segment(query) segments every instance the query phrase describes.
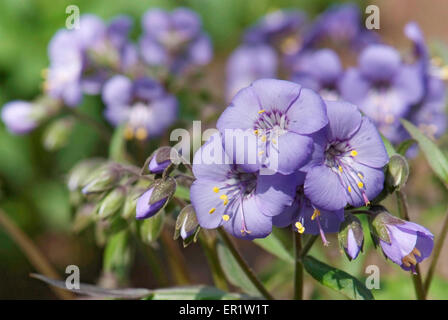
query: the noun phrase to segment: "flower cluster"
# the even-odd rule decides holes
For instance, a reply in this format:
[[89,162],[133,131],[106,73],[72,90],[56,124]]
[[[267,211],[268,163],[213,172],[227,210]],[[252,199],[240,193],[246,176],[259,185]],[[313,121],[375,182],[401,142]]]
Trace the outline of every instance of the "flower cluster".
[[177,119],[178,102],[169,84],[176,80],[186,78],[194,71],[210,62],[212,55],[212,47],[208,36],[202,29],[200,17],[190,9],[179,8],[171,12],[154,9],[147,11],[142,18],[143,34],[137,44],[129,36],[133,26],[133,20],[127,16],[117,16],[107,23],[95,15],[87,14],[80,17],[79,28],[69,29],[62,29],[56,32],[48,45],[49,66],[44,73],[45,78],[43,95],[45,99],[39,99],[33,102],[15,101],[8,103],[2,111],[2,119],[12,133],[21,134],[30,132],[46,120],[62,112],[64,106],[75,108],[82,103],[83,95],[101,95],[106,108],[104,112],[106,120],[114,126],[125,125],[125,137],[143,140],[159,136]]
[[296,11],[280,11],[267,15],[247,31],[243,44],[235,50],[228,61],[227,70],[227,94],[229,99],[241,89],[257,79],[279,76],[314,90],[327,100],[343,99],[358,106],[362,112],[372,120],[382,134],[396,145],[410,137],[399,122],[401,118],[408,119],[433,139],[439,137],[446,129],[445,101],[446,89],[443,82],[446,78],[446,67],[442,66],[440,59],[431,59],[422,33],[417,24],[412,22],[405,26],[405,34],[413,42],[413,49],[410,54],[402,57],[397,49],[382,43],[379,35],[372,31],[366,30],[360,25],[360,10],[354,5],[343,5],[330,8],[311,23],[307,22],[304,15]]

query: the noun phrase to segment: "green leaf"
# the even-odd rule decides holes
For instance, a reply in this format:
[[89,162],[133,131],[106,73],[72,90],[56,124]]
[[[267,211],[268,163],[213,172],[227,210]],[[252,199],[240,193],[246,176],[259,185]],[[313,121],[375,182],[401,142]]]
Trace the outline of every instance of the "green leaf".
[[444,183],[448,183],[448,161],[442,151],[437,147],[435,143],[422,133],[419,129],[409,122],[402,119],[401,122],[405,128],[414,139],[418,142],[419,146],[426,158],[430,166],[434,172]]
[[255,296],[259,297],[260,295],[258,290],[252,283],[241,268],[227,247],[220,241],[218,241],[217,246],[217,251],[219,260],[223,271],[228,281],[235,286],[238,287],[251,296]]
[[209,286],[197,285],[199,286],[193,286],[179,287],[156,289],[146,298],[152,300],[234,300],[247,299],[250,297],[235,293],[228,293],[217,288]]
[[397,153],[401,154],[401,155],[405,156],[406,153],[411,146],[417,142],[416,140],[412,139],[408,139],[399,144],[397,148]]
[[124,280],[127,278],[130,268],[133,256],[129,241],[129,236],[128,231],[124,230],[120,232],[115,234],[109,238],[106,247],[104,251],[103,263],[103,267],[104,271],[113,273],[117,276],[119,280]]
[[257,239],[253,240],[253,242],[268,252],[281,259],[286,262],[293,264],[294,263],[294,259],[291,253],[283,246],[282,242],[278,239],[274,233],[271,233],[268,237],[260,239]]
[[391,142],[384,136],[381,133],[381,137],[385,146],[388,156],[390,157],[395,154],[397,153]]
[[310,256],[306,256],[303,260],[305,269],[312,277],[323,285],[339,292],[350,299],[359,300],[373,300],[374,298],[370,290],[367,289],[364,284],[354,277],[343,271],[325,264]]

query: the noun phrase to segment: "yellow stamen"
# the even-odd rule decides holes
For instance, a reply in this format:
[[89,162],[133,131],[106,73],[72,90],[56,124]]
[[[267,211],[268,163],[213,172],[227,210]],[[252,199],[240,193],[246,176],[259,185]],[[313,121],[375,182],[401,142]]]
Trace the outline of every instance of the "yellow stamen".
[[224,221],[228,221],[230,219],[229,215],[223,215],[222,218]]
[[343,168],[340,166],[338,166],[338,170],[342,173],[343,172]]
[[135,135],[138,140],[145,140],[147,138],[148,134],[147,130],[144,128],[141,127],[137,129]]
[[352,150],[350,153],[351,156],[354,157],[358,155],[356,154],[358,154],[356,150]]
[[301,234],[305,231],[305,229],[301,223],[300,222],[296,222],[295,224],[295,228],[296,227],[298,232]]
[[217,193],[221,190],[219,188],[215,186],[214,188],[213,186],[213,190],[216,194]]
[[223,201],[223,205],[226,206],[228,204],[228,200],[227,199]]
[[260,155],[264,154],[264,151],[263,150],[259,151],[258,155],[259,154]]
[[255,131],[254,129],[254,134],[257,135],[258,135],[259,132],[257,128]]
[[264,135],[261,137],[261,141],[263,142],[266,142],[267,138],[266,135]]
[[220,199],[223,200],[227,200],[228,198],[229,197],[225,194],[224,194],[220,196]]
[[313,216],[312,214],[311,220],[315,220],[319,215],[320,217],[320,211],[318,209],[314,209]]
[[260,114],[261,114],[265,112],[265,110],[263,109],[257,112]]
[[412,252],[413,254],[419,256],[417,257],[421,257],[421,252],[416,248],[414,248]]
[[132,128],[130,127],[126,127],[124,131],[124,135],[125,139],[129,140],[133,139],[134,135],[134,132]]
[[358,177],[361,179],[363,179],[364,178],[362,174],[361,173],[357,173]]
[[358,184],[357,184],[360,189],[362,189],[364,186],[362,182],[358,182]]
[[276,144],[277,143],[276,139],[273,139],[271,140],[273,144]]
[[351,186],[348,186],[348,192],[351,193],[352,191],[352,190]]
[[215,212],[216,208],[212,208],[209,210],[209,214],[211,214]]

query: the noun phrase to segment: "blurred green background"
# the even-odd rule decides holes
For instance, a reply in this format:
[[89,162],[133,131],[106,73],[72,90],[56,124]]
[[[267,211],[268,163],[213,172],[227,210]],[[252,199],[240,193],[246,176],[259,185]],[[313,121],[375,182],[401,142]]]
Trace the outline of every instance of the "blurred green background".
[[[68,5],[76,4],[82,13],[94,13],[105,19],[121,14],[128,14],[136,18],[132,35],[135,40],[140,33],[140,16],[151,7],[172,8],[178,6],[187,6],[197,11],[202,18],[205,30],[211,34],[216,56],[209,70],[217,75],[222,80],[225,60],[231,50],[238,45],[243,30],[261,16],[270,11],[281,8],[301,8],[313,17],[335,1],[325,0],[201,0],[181,1],[159,0],[68,0],[2,0],[0,14],[0,106],[12,99],[31,99],[39,94],[42,82],[41,73],[47,65],[47,44],[57,29],[64,27],[67,16],[65,10]],[[107,148],[90,128],[78,124],[67,148],[54,153],[45,152],[41,145],[42,130],[37,130],[30,135],[22,137],[13,136],[0,124],[0,206],[17,225],[28,234],[62,275],[67,265],[74,264],[80,266],[82,282],[95,283],[101,271],[102,250],[95,245],[92,232],[85,232],[80,236],[71,233],[71,219],[72,211],[69,205],[69,195],[64,183],[65,174],[80,159],[107,154]],[[447,21],[441,16],[443,9],[429,2],[448,8],[447,4],[435,0],[429,1],[382,0],[370,2],[378,5],[381,10],[381,33],[389,43],[396,45],[407,44],[401,30],[408,20],[417,20],[429,39],[446,40]],[[349,263],[337,248],[337,240],[332,236],[330,248],[324,248],[319,241],[311,253],[361,278],[366,278],[365,267],[370,264],[377,264],[381,271],[381,290],[373,290],[377,299],[405,299],[414,298],[412,283],[408,275],[390,262],[385,262],[379,251],[374,251],[369,236],[366,241],[365,254],[355,262]],[[45,285],[29,278],[28,273],[35,271],[13,241],[0,228],[0,298],[54,298],[53,293]],[[442,217],[446,209],[447,194],[430,172],[423,159],[419,156],[412,164],[413,172],[408,187],[412,218],[426,226],[437,235]],[[292,287],[292,271],[278,263],[274,263],[272,257],[258,249],[253,249],[254,245],[240,242],[240,246],[271,289],[281,288],[287,293]],[[184,251],[195,283],[211,283],[210,276],[201,271],[207,266],[204,257],[197,246],[191,246]],[[429,297],[439,299],[448,299],[448,267],[442,264],[448,257],[448,252],[444,249]],[[131,286],[150,287],[155,284],[146,264],[137,259],[132,271]],[[326,299],[343,299],[341,295],[328,291],[308,277],[305,292],[307,298]],[[98,98],[87,98],[80,108],[100,120],[102,106]],[[223,83],[218,80],[213,84],[216,90],[223,90]],[[427,261],[422,267],[425,271],[428,266]],[[363,5],[369,4],[364,1],[357,1]],[[391,201],[390,209],[396,205]]]

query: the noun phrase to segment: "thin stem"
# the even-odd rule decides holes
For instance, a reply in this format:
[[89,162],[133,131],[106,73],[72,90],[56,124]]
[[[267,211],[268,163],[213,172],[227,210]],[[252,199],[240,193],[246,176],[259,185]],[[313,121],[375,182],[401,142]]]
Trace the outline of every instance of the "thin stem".
[[294,300],[303,300],[303,264],[301,259],[302,249],[302,243],[301,234],[293,231],[292,234],[293,240],[293,244],[295,255],[294,281]]
[[303,247],[301,251],[300,259],[304,259],[302,258],[305,257],[315,242],[318,237],[318,235],[310,235],[310,236]]
[[161,239],[164,247],[167,253],[166,255],[168,260],[169,265],[174,277],[177,284],[180,285],[185,285],[191,283],[191,281],[187,271],[185,258],[179,248],[177,243],[173,241],[171,236],[166,230],[162,230]]
[[[426,295],[421,274],[419,265],[417,264],[415,267],[416,274],[411,273],[412,278],[417,299],[420,300],[425,300]],[[408,206],[406,195],[402,190],[396,191],[398,208],[401,218],[407,220],[405,221],[410,221]]]
[[[59,275],[50,263],[33,242],[7,215],[4,211],[0,209],[0,225],[23,252],[29,261],[38,272],[49,278],[56,279],[60,279]],[[56,295],[61,299],[74,299],[74,295],[70,292],[52,286],[50,287]]]
[[65,110],[79,120],[85,123],[97,131],[97,132],[104,141],[108,143],[110,141],[111,137],[111,133],[107,126],[91,117],[90,116],[80,112],[77,110],[67,107]]
[[443,245],[448,232],[448,210],[445,214],[445,216],[442,228],[437,241],[434,248],[432,261],[429,269],[424,283],[424,286],[425,298],[429,291],[429,290],[435,270]]
[[228,287],[224,273],[219,262],[218,257],[216,253],[216,240],[212,239],[203,232],[199,233],[199,241],[203,249],[209,265],[210,270],[212,274],[213,280],[216,287],[224,291],[228,291]]
[[149,266],[154,276],[154,278],[157,282],[159,287],[167,287],[169,284],[166,274],[163,270],[163,268],[160,263],[156,253],[152,247],[143,245],[140,241],[136,241],[141,250],[144,255]]
[[248,278],[257,289],[264,298],[268,300],[274,300],[273,296],[270,294],[248,265],[247,264],[238,251],[230,238],[227,234],[222,228],[218,228],[218,232],[222,239],[224,243],[227,247],[238,264]]

